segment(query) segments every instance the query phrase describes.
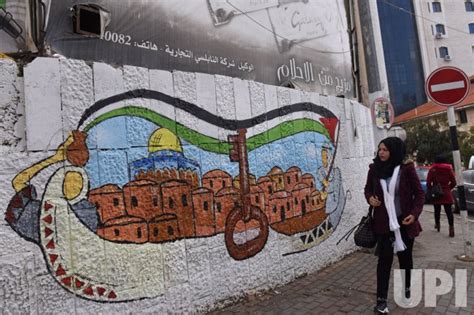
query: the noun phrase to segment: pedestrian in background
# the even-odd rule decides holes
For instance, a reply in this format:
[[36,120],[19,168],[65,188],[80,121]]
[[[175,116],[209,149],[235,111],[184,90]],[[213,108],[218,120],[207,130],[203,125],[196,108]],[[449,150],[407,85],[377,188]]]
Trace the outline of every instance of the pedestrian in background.
[[411,271],[413,264],[412,254],[414,239],[422,230],[418,218],[423,208],[424,200],[424,194],[413,163],[404,159],[406,154],[405,145],[401,139],[396,137],[389,137],[379,142],[377,155],[370,166],[364,191],[367,202],[374,208],[373,213],[374,230],[377,240],[376,254],[378,258],[377,271],[377,299],[375,310],[380,313],[388,313],[387,300],[391,269],[394,253],[398,256],[400,268],[404,270],[405,278],[403,297],[410,300]]
[[452,206],[454,202],[451,191],[456,185],[456,179],[451,164],[448,163],[444,155],[438,155],[435,159],[435,163],[432,164],[427,176],[427,190],[429,191],[435,184],[439,183],[443,192],[442,196],[431,200],[434,207],[435,230],[440,231],[440,219],[441,205],[443,205],[448,220],[449,228],[449,237],[454,237],[455,235],[453,214],[452,211]]

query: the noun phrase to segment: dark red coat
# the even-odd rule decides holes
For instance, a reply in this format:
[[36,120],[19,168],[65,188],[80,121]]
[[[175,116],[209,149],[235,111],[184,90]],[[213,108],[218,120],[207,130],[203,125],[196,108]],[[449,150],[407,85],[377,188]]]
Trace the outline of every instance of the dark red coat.
[[450,164],[438,163],[434,163],[431,167],[428,173],[427,178],[427,189],[429,190],[436,182],[440,183],[443,190],[444,194],[441,198],[430,200],[434,204],[453,204],[454,202],[451,191],[456,185],[456,180]]
[[[422,211],[424,203],[424,193],[412,162],[401,165],[399,176],[400,176],[399,189],[400,204],[402,215],[401,214],[402,219],[411,214],[415,216],[415,222],[408,226],[405,226],[408,236],[411,238],[417,237],[422,230],[418,218]],[[380,182],[380,178],[376,177],[374,173],[374,165],[370,164],[369,170],[366,184],[364,190],[365,197],[368,203],[369,198],[374,195],[382,202],[381,206],[377,207],[373,210],[374,228],[376,234],[384,234],[390,232],[388,214],[384,203],[383,192]]]

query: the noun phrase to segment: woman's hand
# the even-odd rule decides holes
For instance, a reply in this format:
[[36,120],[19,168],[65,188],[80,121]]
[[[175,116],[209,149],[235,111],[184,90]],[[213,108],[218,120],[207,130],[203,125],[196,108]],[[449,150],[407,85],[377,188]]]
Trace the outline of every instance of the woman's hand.
[[414,223],[415,219],[414,215],[409,215],[403,219],[402,224],[405,225],[412,225],[410,224]]
[[369,204],[374,207],[379,207],[381,205],[381,201],[379,200],[377,196],[371,196],[369,199]]

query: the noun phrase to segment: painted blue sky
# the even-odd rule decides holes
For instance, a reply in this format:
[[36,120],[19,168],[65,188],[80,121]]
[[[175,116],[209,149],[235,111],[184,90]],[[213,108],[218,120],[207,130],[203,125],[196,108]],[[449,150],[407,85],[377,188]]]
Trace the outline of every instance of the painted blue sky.
[[[135,117],[115,117],[100,123],[88,132],[87,145],[90,151],[90,158],[86,168],[90,178],[91,188],[99,187],[105,184],[112,183],[121,186],[131,180],[128,166],[130,162],[148,156],[148,139],[153,132],[160,127],[144,119]],[[317,177],[317,170],[321,165],[320,151],[323,144],[330,144],[325,136],[315,132],[303,132],[296,135],[281,139],[255,149],[248,154],[249,158],[250,172],[258,177],[266,175],[272,167],[277,166],[284,170],[297,165],[305,173],[310,173]],[[236,177],[238,173],[238,163],[230,162],[228,155],[205,151],[180,139],[183,149],[183,153],[186,157],[194,160],[200,164],[201,170],[201,175],[213,169],[221,169]]]

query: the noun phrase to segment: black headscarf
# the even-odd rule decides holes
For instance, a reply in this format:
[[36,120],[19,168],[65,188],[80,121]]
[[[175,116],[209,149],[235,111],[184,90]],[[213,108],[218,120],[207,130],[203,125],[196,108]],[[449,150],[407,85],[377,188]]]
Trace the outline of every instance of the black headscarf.
[[444,154],[440,154],[436,156],[434,162],[437,163],[448,163],[446,156]]
[[390,156],[388,160],[384,162],[380,160],[377,149],[377,156],[373,159],[375,168],[375,175],[379,178],[386,179],[392,176],[395,167],[402,164],[406,154],[406,150],[404,142],[400,138],[396,137],[389,137],[382,140],[379,144],[383,143],[387,148],[390,153]]

